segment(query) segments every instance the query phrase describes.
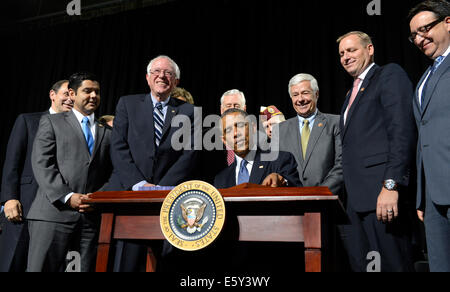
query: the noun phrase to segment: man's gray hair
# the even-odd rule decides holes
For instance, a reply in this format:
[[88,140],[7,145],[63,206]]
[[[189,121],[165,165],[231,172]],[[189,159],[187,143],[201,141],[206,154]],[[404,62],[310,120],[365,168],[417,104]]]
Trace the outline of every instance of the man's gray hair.
[[288,88],[289,96],[292,96],[291,91],[291,87],[300,83],[304,81],[310,81],[311,87],[314,93],[317,93],[319,90],[318,82],[317,81],[312,75],[304,73],[300,73],[302,74],[298,74],[291,78],[291,79],[289,82]]
[[246,100],[243,92],[237,89],[233,89],[225,92],[222,96],[220,100],[220,104],[222,105],[224,100],[224,97],[230,95],[234,95],[236,94],[241,96],[241,100],[242,106],[245,106],[246,104]]
[[175,75],[176,79],[180,79],[180,70],[178,66],[173,59],[165,55],[160,55],[150,61],[147,67],[147,73],[150,74],[151,69],[154,62],[159,59],[164,58],[168,60],[171,63],[174,70]]

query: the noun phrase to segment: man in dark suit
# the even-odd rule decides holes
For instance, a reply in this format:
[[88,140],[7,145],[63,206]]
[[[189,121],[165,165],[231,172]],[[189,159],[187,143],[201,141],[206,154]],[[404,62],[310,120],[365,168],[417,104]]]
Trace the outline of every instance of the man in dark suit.
[[342,151],[339,124],[339,116],[321,113],[317,108],[317,103],[319,96],[319,88],[317,80],[311,74],[296,74],[289,82],[289,93],[293,106],[298,115],[274,127],[274,137],[279,139],[279,149],[282,151],[288,151],[295,157],[297,164],[301,182],[305,186],[327,186],[335,195],[340,195],[343,186],[342,163]]
[[[176,63],[170,58],[166,56],[158,56],[149,63],[146,77],[151,93],[121,97],[117,105],[111,144],[111,155],[114,169],[109,190],[138,190],[142,187],[163,186],[175,186],[192,178],[196,165],[195,160],[196,153],[192,150],[192,144],[187,144],[187,138],[184,142],[186,147],[182,149],[176,149],[172,143],[172,137],[180,128],[171,125],[174,118],[184,117],[186,122],[191,122],[188,135],[193,133],[194,109],[192,105],[170,97],[173,88],[179,83],[180,71]],[[139,271],[140,261],[145,258],[145,246],[125,241],[122,251],[123,242],[119,242],[117,251],[115,271]]]
[[407,203],[413,195],[403,191],[409,182],[410,169],[412,165],[416,135],[412,110],[412,85],[407,75],[402,68],[395,64],[390,64],[380,67],[374,63],[374,47],[369,36],[362,32],[350,32],[338,39],[340,59],[342,66],[354,80],[353,87],[349,92],[343,105],[340,123],[343,153],[342,159],[345,188],[347,197],[345,205],[350,221],[349,225],[342,226],[342,235],[352,269],[356,271],[374,270],[379,271],[412,271],[412,262],[410,232],[411,226],[410,211]]
[[5,206],[4,213],[7,222],[4,227],[3,233],[0,237],[0,272],[25,272],[27,265],[27,261],[29,237],[27,224],[24,223],[24,219],[27,215],[36,194],[38,186],[32,171],[31,162],[32,145],[38,128],[40,118],[45,114],[62,112],[71,110],[73,106],[73,101],[69,98],[68,85],[68,80],[60,80],[51,87],[49,94],[51,102],[50,110],[43,112],[21,114],[17,117],[8,142],[4,166],[3,167],[2,187],[0,203]]
[[[252,122],[249,115],[243,110],[234,108],[226,111],[222,114],[222,123],[223,141],[229,148],[234,150],[235,158],[233,163],[216,175],[214,186],[219,189],[232,187],[244,183],[250,183],[273,187],[294,186],[292,187],[302,186],[298,176],[296,160],[289,152],[274,152],[262,151],[255,146],[256,119]],[[300,253],[298,247],[281,243],[227,242],[226,240],[217,242],[217,255],[213,258],[223,258],[228,270],[243,270],[247,271],[270,270],[274,267],[283,268],[283,262],[286,257],[296,258]],[[232,210],[227,210],[228,217],[233,218]],[[268,250],[277,251],[272,253]]]
[[216,188],[226,188],[238,185],[242,183],[251,183],[274,187],[285,186],[302,186],[297,170],[297,165],[293,156],[287,152],[270,153],[261,151],[255,147],[254,134],[254,126],[247,117],[249,116],[245,111],[238,109],[229,109],[222,114],[222,121],[223,141],[229,148],[234,150],[236,158],[232,164],[217,175],[214,184]]
[[82,204],[82,200],[88,198],[89,194],[103,189],[111,173],[112,167],[109,148],[111,131],[104,127],[100,127],[96,121],[94,112],[100,104],[100,87],[96,77],[88,73],[77,73],[70,76],[68,85],[70,97],[75,101],[72,111],[54,115],[44,115],[41,119],[38,131],[34,142],[32,154],[32,166],[34,175],[39,186],[36,197],[27,216],[30,234],[30,244],[27,271],[60,271],[64,268],[66,256],[69,249],[79,251],[81,258],[78,271],[93,271],[95,264],[99,217],[97,213],[92,213],[92,207],[86,204]]
[[435,0],[422,2],[412,9],[409,16],[411,34],[409,39],[414,44],[429,58],[435,62],[426,70],[416,88],[414,99],[414,113],[419,133],[419,138],[417,148],[417,176],[418,180],[416,205],[419,217],[425,224],[426,237],[429,265],[431,271],[440,272],[450,272],[450,184],[447,175],[450,171],[450,139],[449,134],[450,117],[448,109],[450,105],[449,95],[450,89],[450,36],[450,2],[441,0]]

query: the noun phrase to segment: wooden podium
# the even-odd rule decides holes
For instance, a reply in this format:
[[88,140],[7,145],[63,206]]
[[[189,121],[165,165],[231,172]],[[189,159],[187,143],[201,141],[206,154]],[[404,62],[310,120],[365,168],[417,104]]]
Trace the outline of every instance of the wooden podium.
[[[328,271],[333,270],[333,240],[335,236],[335,228],[333,224],[343,216],[344,212],[338,197],[333,195],[327,187],[277,188],[264,187],[250,184],[244,184],[230,189],[218,189],[224,198],[226,206],[226,225],[230,214],[237,222],[234,239],[241,241],[270,242],[295,242],[304,243],[305,253],[305,271],[310,272]],[[159,216],[162,204],[166,196],[171,191],[138,191],[136,192],[99,192],[92,194],[90,198],[84,202],[91,204],[101,212],[101,223],[96,268],[96,272],[107,272],[110,246],[112,239],[165,240],[161,230]],[[156,260],[149,248],[147,256],[147,271],[155,271]]]

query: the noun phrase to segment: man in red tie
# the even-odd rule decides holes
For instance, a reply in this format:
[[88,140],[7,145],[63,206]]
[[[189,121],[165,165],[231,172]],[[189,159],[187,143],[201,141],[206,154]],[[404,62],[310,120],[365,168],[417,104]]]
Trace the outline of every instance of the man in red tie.
[[342,161],[345,187],[345,207],[350,220],[349,224],[341,226],[340,231],[349,256],[350,265],[354,271],[409,271],[413,270],[411,248],[411,217],[413,210],[414,192],[408,190],[409,178],[413,161],[416,137],[412,106],[413,89],[412,84],[404,70],[396,64],[379,66],[374,63],[375,49],[370,37],[362,32],[355,31],[347,33],[338,39],[340,60],[344,69],[353,79],[353,87],[348,93],[341,114]]
[[[233,108],[242,109],[240,110],[246,111],[246,100],[243,92],[239,90],[235,89],[233,89],[225,92],[222,96],[220,101],[221,103],[221,115],[227,110]],[[227,165],[229,166],[234,162],[235,156],[233,150],[227,148]]]

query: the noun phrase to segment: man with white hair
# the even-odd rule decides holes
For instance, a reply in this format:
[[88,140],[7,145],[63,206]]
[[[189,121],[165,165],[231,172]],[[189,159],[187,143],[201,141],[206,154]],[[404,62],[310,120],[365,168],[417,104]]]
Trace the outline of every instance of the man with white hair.
[[[221,104],[221,115],[226,111],[232,108],[240,109],[241,110],[246,111],[246,101],[245,96],[243,92],[237,89],[233,89],[225,92],[222,96],[220,100]],[[235,156],[233,150],[229,149],[227,145],[225,145],[227,152],[227,165],[229,166],[234,162]]]
[[[193,133],[194,117],[194,109],[193,105],[171,97],[174,87],[178,85],[180,77],[180,69],[174,61],[167,56],[158,56],[148,63],[146,78],[150,90],[148,93],[121,97],[117,105],[111,142],[111,157],[114,167],[114,171],[110,181],[109,190],[114,191],[139,190],[143,187],[168,186],[174,186],[191,179],[196,165],[195,160],[194,150],[175,150],[171,143],[172,137],[182,126],[172,127],[172,120],[178,115],[186,116],[191,121],[191,133]],[[134,244],[130,242],[126,242],[121,253],[119,245],[116,260],[115,271],[137,271],[140,267],[140,260],[145,259],[146,247],[140,244]]]
[[243,92],[237,89],[233,89],[225,92],[222,96],[220,100],[221,104],[221,114],[222,114],[227,110],[233,108],[242,109],[240,110],[246,111],[246,100]]
[[319,89],[317,80],[311,74],[297,74],[289,81],[288,90],[294,110],[297,112],[297,116],[282,123],[274,126],[272,138],[272,149],[275,143],[279,143],[279,151],[286,151],[292,153],[296,159],[301,182],[305,186],[326,186],[335,194],[339,194],[341,190],[343,181],[341,158],[342,154],[338,115],[326,114],[320,112],[317,108],[317,103],[319,96]]

